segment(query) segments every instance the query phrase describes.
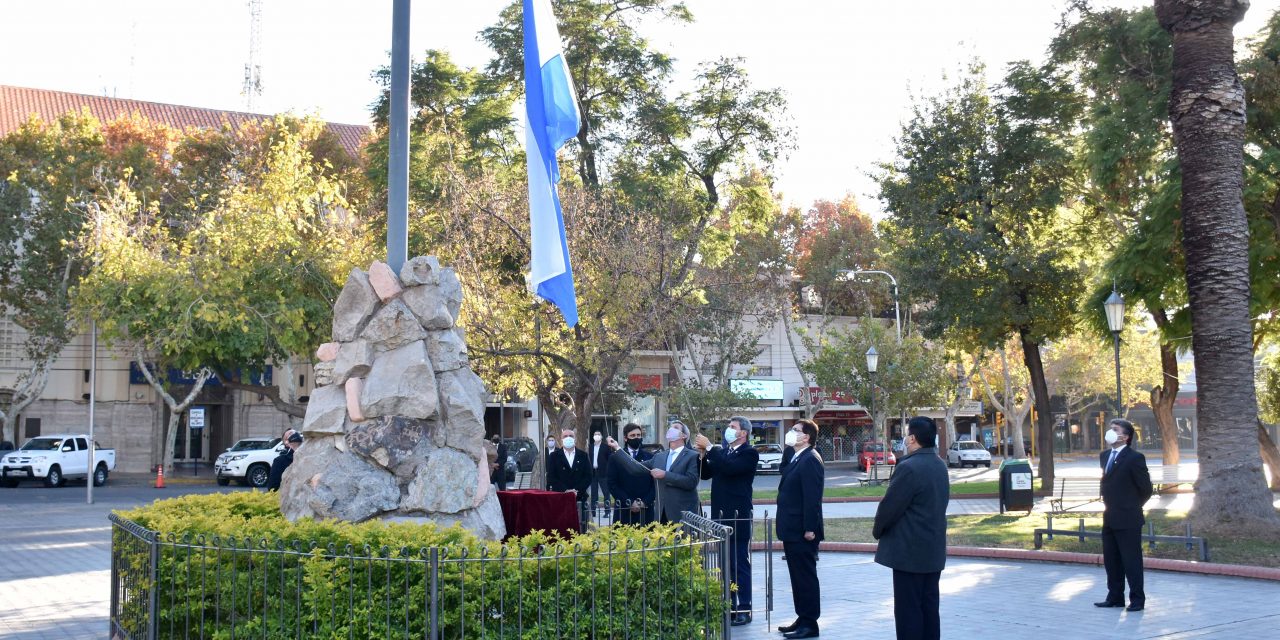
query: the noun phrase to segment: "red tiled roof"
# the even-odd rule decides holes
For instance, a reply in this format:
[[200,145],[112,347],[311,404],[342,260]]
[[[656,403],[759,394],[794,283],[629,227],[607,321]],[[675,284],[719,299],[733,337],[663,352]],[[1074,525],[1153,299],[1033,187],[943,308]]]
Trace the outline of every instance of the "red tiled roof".
[[[34,114],[46,121],[52,121],[64,114],[86,107],[99,120],[108,121],[138,113],[150,120],[180,129],[193,128],[218,128],[225,122],[237,128],[244,123],[272,117],[268,115],[210,109],[48,90],[0,85],[0,135],[5,135],[17,129]],[[370,132],[370,126],[327,123],[328,129],[337,135],[341,145],[353,158],[359,157],[359,151],[365,138]]]

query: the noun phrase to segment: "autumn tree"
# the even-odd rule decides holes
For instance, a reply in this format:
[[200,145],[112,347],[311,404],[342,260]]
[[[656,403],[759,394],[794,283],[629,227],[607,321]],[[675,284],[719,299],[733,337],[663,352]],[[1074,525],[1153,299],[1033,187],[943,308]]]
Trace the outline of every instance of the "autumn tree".
[[1201,529],[1220,531],[1273,531],[1280,523],[1262,473],[1262,461],[1251,447],[1240,448],[1240,443],[1256,441],[1258,410],[1253,371],[1254,352],[1249,279],[1249,231],[1242,196],[1244,186],[1245,92],[1235,67],[1233,29],[1250,5],[1245,0],[1156,0],[1155,7],[1161,26],[1173,36],[1172,90],[1168,107],[1182,175],[1181,201],[1184,257],[1198,385],[1197,421],[1201,436],[1199,449],[1200,475],[1197,484],[1197,499],[1188,517]]

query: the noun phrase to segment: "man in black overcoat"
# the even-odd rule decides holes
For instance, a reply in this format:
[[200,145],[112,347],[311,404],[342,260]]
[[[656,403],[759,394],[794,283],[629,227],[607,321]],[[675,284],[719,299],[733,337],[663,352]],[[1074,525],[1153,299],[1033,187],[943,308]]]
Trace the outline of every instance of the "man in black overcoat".
[[[651,476],[627,473],[622,464],[610,464],[607,470],[608,482],[614,502],[614,523],[641,526],[651,523],[654,519],[655,483]],[[651,460],[654,455],[642,449],[644,430],[640,425],[630,423],[625,425],[622,432],[624,437],[623,447],[611,454],[625,456],[642,463]]]
[[738,626],[750,623],[752,618],[750,543],[752,528],[752,507],[753,483],[759,460],[759,452],[748,443],[751,431],[750,419],[739,416],[730,419],[724,434],[726,445],[711,447],[708,438],[699,434],[696,447],[702,456],[701,479],[711,479],[711,517],[717,521],[733,528],[729,573],[736,587],[732,594],[733,613],[731,625]]
[[1133,448],[1134,428],[1131,422],[1123,419],[1112,419],[1105,437],[1111,448],[1102,452],[1099,459],[1103,472],[1100,489],[1104,505],[1102,537],[1104,566],[1106,571],[1108,592],[1105,601],[1094,603],[1099,608],[1125,607],[1124,593],[1126,579],[1129,587],[1129,605],[1127,610],[1133,612],[1145,610],[1145,599],[1141,545],[1142,528],[1145,523],[1143,508],[1153,491],[1145,456]]

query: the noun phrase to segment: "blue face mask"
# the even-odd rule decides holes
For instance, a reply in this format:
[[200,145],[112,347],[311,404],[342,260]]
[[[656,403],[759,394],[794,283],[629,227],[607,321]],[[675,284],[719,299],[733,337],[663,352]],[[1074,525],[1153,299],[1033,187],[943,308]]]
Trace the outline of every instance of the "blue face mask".
[[725,429],[724,434],[724,438],[727,443],[731,443],[737,440],[739,436],[738,431],[734,427],[730,426]]

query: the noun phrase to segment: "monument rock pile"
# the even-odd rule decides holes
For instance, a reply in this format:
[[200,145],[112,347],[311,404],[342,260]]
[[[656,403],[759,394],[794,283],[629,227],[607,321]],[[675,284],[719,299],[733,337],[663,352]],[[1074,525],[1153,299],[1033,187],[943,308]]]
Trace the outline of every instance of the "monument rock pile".
[[302,430],[305,437],[281,483],[281,510],[290,521],[305,517],[359,522],[373,518],[432,521],[445,526],[458,522],[483,538],[500,539],[505,533],[501,510],[490,486],[487,455],[483,445],[485,408],[488,395],[482,380],[470,369],[462,331],[455,327],[462,300],[461,284],[452,269],[442,268],[434,257],[417,257],[405,263],[398,276],[386,263],[374,262],[367,272],[353,269],[334,307],[333,340],[317,349],[316,388],[310,397]]

